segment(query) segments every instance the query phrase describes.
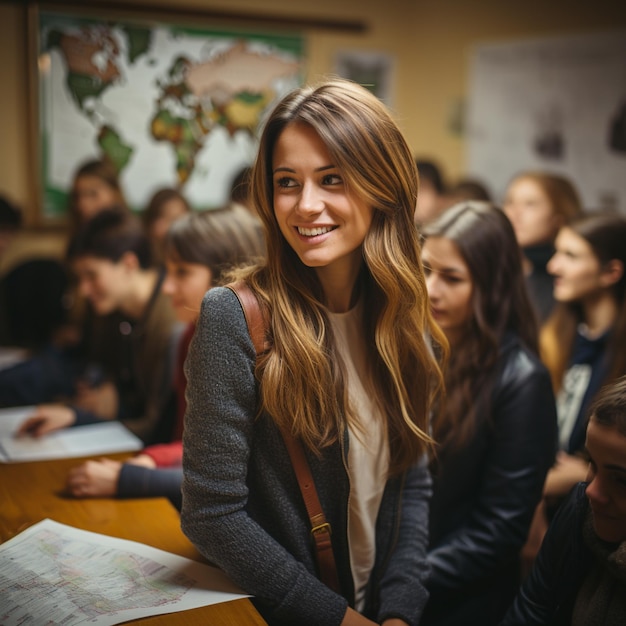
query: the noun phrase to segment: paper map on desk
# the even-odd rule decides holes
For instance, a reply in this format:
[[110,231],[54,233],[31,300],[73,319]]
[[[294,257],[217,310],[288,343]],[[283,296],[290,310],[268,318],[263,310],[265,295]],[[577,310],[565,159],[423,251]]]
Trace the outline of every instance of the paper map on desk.
[[217,569],[146,545],[77,529],[47,519],[33,526],[0,546],[0,623],[5,626],[55,624],[70,626],[81,624],[111,625],[148,616],[170,613],[246,597]]
[[16,438],[14,434],[20,424],[37,409],[33,406],[0,409],[0,462],[32,461],[116,453],[140,450],[144,444],[122,424],[117,421],[113,421],[62,429],[38,438],[27,436]]

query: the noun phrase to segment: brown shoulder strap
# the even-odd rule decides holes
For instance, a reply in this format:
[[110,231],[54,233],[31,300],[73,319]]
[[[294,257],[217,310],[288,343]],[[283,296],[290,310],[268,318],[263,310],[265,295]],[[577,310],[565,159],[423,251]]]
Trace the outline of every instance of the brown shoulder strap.
[[318,568],[321,580],[330,588],[338,593],[342,593],[338,577],[332,546],[332,531],[330,523],[327,521],[320,502],[310,468],[301,441],[285,430],[281,430],[282,435],[294,469],[311,524],[311,534],[315,544]]
[[[341,593],[334,556],[332,548],[331,527],[326,519],[321,505],[302,443],[297,439],[286,429],[280,430],[292,463],[311,524],[311,533],[315,544],[318,567],[321,581],[336,592]],[[238,298],[244,313],[248,328],[257,356],[268,350],[267,333],[267,325],[255,294],[243,280],[227,285]]]
[[253,343],[257,356],[264,353],[269,347],[266,341],[266,323],[263,317],[256,295],[244,281],[238,281],[225,286],[232,290],[239,300],[247,323],[249,333]]

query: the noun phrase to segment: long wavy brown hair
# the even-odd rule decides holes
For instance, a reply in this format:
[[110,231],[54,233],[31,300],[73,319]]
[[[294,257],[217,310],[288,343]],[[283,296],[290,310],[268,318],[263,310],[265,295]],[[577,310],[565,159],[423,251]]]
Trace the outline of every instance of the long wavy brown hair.
[[304,265],[283,237],[274,214],[272,164],[274,147],[283,130],[292,123],[307,124],[319,134],[343,178],[349,193],[373,206],[373,220],[362,247],[364,262],[360,280],[365,313],[364,332],[374,391],[386,423],[390,448],[390,475],[401,473],[432,447],[429,423],[432,403],[442,391],[443,379],[439,361],[447,355],[447,341],[431,318],[421,259],[419,240],[413,221],[418,185],[416,168],[407,143],[384,105],[365,89],[349,81],[337,80],[296,90],[282,100],[266,122],[252,176],[252,199],[266,232],[267,264],[241,274],[256,292],[271,321],[271,350],[256,366],[260,382],[261,411],[268,412],[279,426],[286,426],[314,452],[336,441],[349,423],[354,423],[346,395],[343,367],[338,357],[325,303],[325,297],[315,270]]
[[449,208],[436,220],[424,227],[422,237],[443,237],[454,243],[468,268],[473,285],[471,300],[472,313],[460,343],[453,348],[446,374],[446,399],[445,408],[434,422],[434,437],[441,446],[454,449],[464,446],[474,433],[479,417],[477,409],[488,412],[494,372],[503,338],[507,332],[515,333],[528,348],[538,353],[537,323],[528,294],[522,268],[521,254],[511,223],[501,210],[489,203],[477,201],[466,201]]

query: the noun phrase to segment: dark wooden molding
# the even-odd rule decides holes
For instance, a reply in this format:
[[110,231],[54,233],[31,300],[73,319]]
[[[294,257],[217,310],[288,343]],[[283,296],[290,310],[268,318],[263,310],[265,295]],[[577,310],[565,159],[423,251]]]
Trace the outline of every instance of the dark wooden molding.
[[[258,25],[333,31],[347,33],[365,33],[368,25],[362,20],[352,20],[332,19],[310,16],[302,16],[244,11],[240,11],[173,5],[151,5],[113,0],[61,0],[40,0],[36,2],[28,2],[29,5],[58,10],[78,10],[91,13],[95,12],[146,17],[157,20],[162,19],[193,22],[199,20],[214,20],[243,23],[251,25]],[[19,0],[15,3],[25,4]]]

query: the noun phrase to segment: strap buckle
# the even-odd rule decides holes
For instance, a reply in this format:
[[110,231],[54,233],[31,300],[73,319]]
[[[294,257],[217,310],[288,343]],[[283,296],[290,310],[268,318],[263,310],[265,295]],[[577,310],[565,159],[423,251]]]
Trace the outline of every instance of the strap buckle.
[[320,534],[326,532],[330,535],[332,534],[331,527],[330,523],[326,522],[323,523],[315,526],[311,528],[311,534],[314,535]]

